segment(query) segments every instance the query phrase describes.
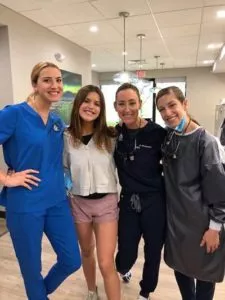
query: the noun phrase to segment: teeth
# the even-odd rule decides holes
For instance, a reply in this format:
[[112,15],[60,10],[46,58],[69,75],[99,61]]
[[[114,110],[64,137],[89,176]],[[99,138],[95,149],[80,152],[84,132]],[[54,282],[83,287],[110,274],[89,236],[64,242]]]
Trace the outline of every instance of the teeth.
[[94,113],[89,111],[86,111],[84,112],[90,115],[93,115]]

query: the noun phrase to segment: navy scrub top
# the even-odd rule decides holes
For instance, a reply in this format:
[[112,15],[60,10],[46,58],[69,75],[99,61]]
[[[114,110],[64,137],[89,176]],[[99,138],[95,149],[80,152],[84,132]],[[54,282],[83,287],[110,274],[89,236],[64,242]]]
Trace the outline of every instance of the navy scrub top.
[[53,206],[66,199],[66,195],[64,183],[63,164],[62,160],[63,144],[63,135],[64,125],[62,121],[58,116],[50,112],[46,126],[37,112],[32,109],[26,102],[6,107],[0,111],[0,142],[3,146],[3,151],[5,162],[9,168],[17,172],[29,169],[39,170],[39,174],[32,174],[42,179],[38,187],[33,186],[31,191],[21,186],[12,188],[4,187],[1,194],[0,200],[0,204],[6,206],[7,211],[20,212],[31,212],[43,210]]

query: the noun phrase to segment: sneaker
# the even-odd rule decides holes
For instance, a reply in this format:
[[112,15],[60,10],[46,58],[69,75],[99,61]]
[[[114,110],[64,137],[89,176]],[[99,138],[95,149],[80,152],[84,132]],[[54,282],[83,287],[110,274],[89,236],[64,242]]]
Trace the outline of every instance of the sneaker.
[[120,274],[121,278],[122,279],[124,283],[129,283],[131,279],[132,275],[131,271],[129,271],[125,274]]
[[146,298],[140,295],[139,294],[138,300],[150,300],[150,298]]
[[88,296],[87,294],[86,300],[100,300],[100,297],[99,299],[97,288],[96,291],[88,291]]

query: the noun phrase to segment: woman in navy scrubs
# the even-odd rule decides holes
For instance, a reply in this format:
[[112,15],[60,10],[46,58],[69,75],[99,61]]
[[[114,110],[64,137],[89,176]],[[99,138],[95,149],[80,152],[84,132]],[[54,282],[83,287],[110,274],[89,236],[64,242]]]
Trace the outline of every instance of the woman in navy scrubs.
[[[63,135],[64,125],[60,118],[50,111],[51,104],[59,101],[63,91],[61,73],[58,67],[51,63],[46,62],[37,64],[33,69],[31,75],[31,80],[34,91],[27,101],[6,107],[0,111],[0,143],[3,147],[4,157],[6,164],[11,172],[0,171],[0,182],[4,187],[1,194],[0,203],[6,206],[7,224],[24,281],[28,300],[44,300],[48,299],[47,295],[52,293],[67,277],[81,266],[80,255],[72,218],[65,191],[62,157],[63,145]],[[57,261],[44,279],[41,274],[41,243],[44,232],[47,236],[57,256]]]
[[166,213],[164,190],[164,183],[162,175],[162,167],[160,163],[161,157],[161,145],[165,137],[166,131],[160,126],[150,120],[144,119],[139,116],[139,112],[142,104],[139,91],[136,86],[129,83],[124,83],[116,90],[115,108],[121,121],[116,127],[118,135],[114,156],[121,188],[119,207],[120,207],[118,229],[118,252],[116,258],[116,267],[124,282],[129,282],[131,275],[129,271],[133,266],[138,256],[138,248],[141,237],[143,237],[144,243],[144,263],[138,300],[145,300],[149,299],[149,295],[155,291],[158,281],[161,252],[164,242],[165,235]]

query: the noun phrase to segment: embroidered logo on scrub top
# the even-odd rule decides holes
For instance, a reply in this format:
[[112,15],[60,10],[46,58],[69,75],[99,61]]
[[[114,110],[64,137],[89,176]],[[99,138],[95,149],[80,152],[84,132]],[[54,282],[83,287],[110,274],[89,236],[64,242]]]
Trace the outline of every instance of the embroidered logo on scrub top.
[[123,137],[122,133],[121,133],[118,138],[119,141],[123,141]]
[[53,129],[55,131],[59,131],[60,129],[58,125],[56,124],[54,124]]

